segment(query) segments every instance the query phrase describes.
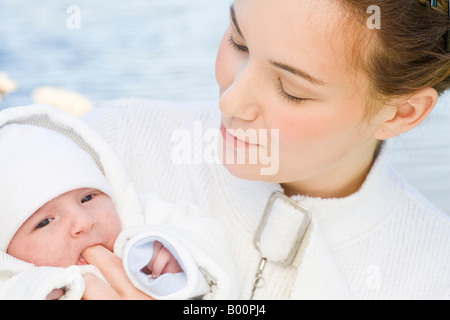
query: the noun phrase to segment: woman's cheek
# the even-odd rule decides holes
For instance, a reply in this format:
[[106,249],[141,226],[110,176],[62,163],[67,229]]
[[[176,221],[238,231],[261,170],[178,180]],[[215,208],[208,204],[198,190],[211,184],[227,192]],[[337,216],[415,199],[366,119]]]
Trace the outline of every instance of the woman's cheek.
[[[279,135],[280,145],[299,145],[303,141],[307,140],[311,136],[313,128],[303,117],[297,117],[291,113],[282,115],[283,114],[278,114],[279,120],[275,123],[271,124],[271,127],[279,130]],[[276,115],[272,115],[271,118],[276,120]],[[289,108],[290,106],[286,106]]]
[[325,105],[312,104],[312,102],[308,102],[304,105],[293,106],[299,109],[294,112],[292,112],[287,116],[285,116],[281,125],[282,130],[279,134],[287,140],[293,140],[313,143],[317,143],[321,141],[325,141],[347,131],[355,125],[347,117],[344,117],[338,113],[327,111],[332,108]]
[[226,39],[228,35],[228,31],[224,36],[220,45],[216,60],[216,67],[215,71],[216,75],[216,80],[220,88],[220,92],[223,93],[227,88],[231,86],[234,80],[234,74],[232,66],[232,57],[233,52],[230,52],[230,49]]
[[249,61],[249,57],[248,53],[243,52],[239,52],[235,49],[231,47],[229,43],[229,39],[231,35],[230,29],[228,29],[222,39],[216,59],[216,80],[220,88],[220,92],[222,93],[232,86],[236,78],[239,74],[241,70],[243,70]]

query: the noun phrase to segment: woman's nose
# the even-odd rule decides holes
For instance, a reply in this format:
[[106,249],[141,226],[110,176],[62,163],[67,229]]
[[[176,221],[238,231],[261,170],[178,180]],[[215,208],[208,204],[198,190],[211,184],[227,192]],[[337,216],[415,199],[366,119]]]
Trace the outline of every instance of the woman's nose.
[[257,97],[255,94],[257,84],[255,80],[256,76],[254,68],[249,63],[236,75],[232,84],[222,93],[219,104],[223,116],[230,118],[238,118],[245,121],[254,121],[259,115],[259,110],[257,101]]

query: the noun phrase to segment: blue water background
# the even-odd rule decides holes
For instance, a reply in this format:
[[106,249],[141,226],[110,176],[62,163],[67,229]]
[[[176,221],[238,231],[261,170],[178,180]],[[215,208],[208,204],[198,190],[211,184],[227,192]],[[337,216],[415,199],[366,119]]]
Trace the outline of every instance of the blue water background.
[[[3,100],[2,106],[24,105],[31,102],[31,92],[37,87],[50,85],[78,91],[97,103],[119,97],[136,97],[171,100],[209,100],[217,98],[218,92],[214,76],[215,57],[221,36],[227,27],[229,0],[120,0],[70,0],[0,0],[0,70],[5,72],[20,85],[17,91]],[[72,12],[66,12],[72,4],[80,9],[80,29],[68,29],[67,22],[72,26]]]
[[[71,0],[0,0],[0,71],[5,71],[18,85],[17,91],[5,97],[1,103],[0,108],[30,104],[32,91],[39,87],[48,85],[77,91],[88,97],[97,105],[106,100],[122,97],[137,97],[163,100],[186,101],[217,100],[218,91],[214,76],[214,66],[217,49],[228,22],[229,0]],[[419,128],[390,142],[391,157],[398,170],[418,189],[437,206],[450,213],[450,98],[447,94],[442,100],[430,118]],[[73,4],[80,10],[80,29],[67,28],[67,23],[73,13],[66,10]]]

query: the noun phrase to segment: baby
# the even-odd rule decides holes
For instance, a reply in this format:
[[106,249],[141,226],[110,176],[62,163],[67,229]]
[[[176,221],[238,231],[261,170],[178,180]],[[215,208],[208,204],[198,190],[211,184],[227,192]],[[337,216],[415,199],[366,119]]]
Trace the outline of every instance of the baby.
[[[83,274],[93,270],[83,271],[90,262],[86,253],[92,248],[100,246],[122,257],[124,271],[133,285],[139,290],[152,297],[162,299],[174,299],[200,297],[218,289],[220,281],[208,282],[204,279],[217,272],[216,279],[224,279],[225,291],[229,291],[228,271],[224,270],[221,263],[209,262],[199,268],[197,260],[205,261],[204,256],[217,251],[221,247],[214,244],[214,236],[203,238],[216,227],[204,220],[206,228],[198,232],[185,217],[195,207],[176,205],[165,201],[153,194],[147,195],[142,202],[122,173],[121,169],[104,142],[77,119],[48,106],[33,106],[14,111],[4,110],[0,114],[11,123],[4,124],[0,122],[0,251],[22,262],[26,262],[33,265],[31,276],[26,276],[31,267],[19,267],[15,276],[0,284],[0,299],[3,291],[7,297],[28,297],[29,286],[21,296],[19,282],[36,281],[36,272],[42,269],[42,273],[68,271]],[[64,293],[63,298],[81,298],[86,286],[65,283],[58,280],[53,287],[48,288],[36,298],[44,298],[50,293],[62,288]],[[47,117],[42,118],[39,125],[20,123],[19,115],[32,114],[31,119],[37,117],[36,112]],[[2,275],[1,270],[14,270],[9,259],[0,259],[0,280]],[[166,220],[178,220],[177,223],[154,224]],[[102,274],[96,270],[98,277],[106,281]],[[88,135],[94,142],[87,143]],[[144,203],[144,209],[137,203]],[[203,219],[195,219],[197,223]]]

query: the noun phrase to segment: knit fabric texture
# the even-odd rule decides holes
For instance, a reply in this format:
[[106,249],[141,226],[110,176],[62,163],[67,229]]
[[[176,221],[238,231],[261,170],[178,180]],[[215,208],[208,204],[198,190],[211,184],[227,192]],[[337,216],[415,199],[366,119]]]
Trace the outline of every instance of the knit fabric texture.
[[[406,183],[389,163],[386,153],[381,153],[362,187],[357,193],[343,199],[325,199],[296,196],[291,198],[311,210],[313,218],[313,228],[310,245],[306,249],[299,267],[281,265],[269,261],[264,272],[264,286],[256,290],[254,299],[446,299],[450,298],[450,221],[448,216],[437,209]],[[112,147],[138,190],[144,192],[157,191],[170,200],[180,200],[194,202],[201,206],[209,216],[221,221],[228,231],[228,240],[231,247],[238,278],[240,298],[247,299],[251,296],[255,275],[262,257],[252,242],[268,200],[273,191],[282,190],[279,185],[254,181],[247,181],[234,177],[220,164],[195,163],[193,155],[190,163],[175,163],[172,158],[174,147],[178,144],[173,134],[179,130],[192,133],[191,155],[205,151],[205,131],[220,128],[220,112],[216,104],[177,104],[135,99],[127,99],[108,102],[84,117],[85,121],[98,132]]]

